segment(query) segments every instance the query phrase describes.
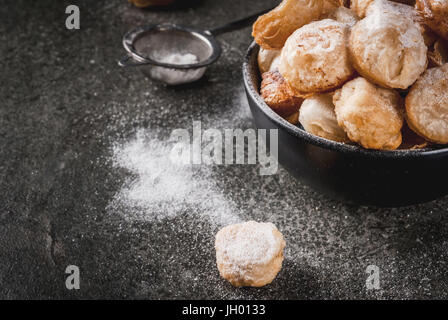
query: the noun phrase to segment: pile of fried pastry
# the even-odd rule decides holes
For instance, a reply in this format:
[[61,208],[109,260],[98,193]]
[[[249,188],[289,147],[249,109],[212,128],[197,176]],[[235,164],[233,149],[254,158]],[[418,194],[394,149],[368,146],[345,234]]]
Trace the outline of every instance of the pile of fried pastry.
[[384,0],[283,0],[279,6],[259,18],[253,26],[253,36],[260,47],[258,63],[262,79],[260,93],[266,103],[281,117],[293,124],[300,124],[307,132],[323,138],[343,143],[358,144],[365,148],[383,150],[424,148],[429,144],[448,144],[448,0],[402,0],[395,2]]

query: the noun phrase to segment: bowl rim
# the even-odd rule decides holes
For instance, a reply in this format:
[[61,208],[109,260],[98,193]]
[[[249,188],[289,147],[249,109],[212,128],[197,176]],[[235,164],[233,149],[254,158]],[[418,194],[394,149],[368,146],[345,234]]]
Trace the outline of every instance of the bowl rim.
[[[366,149],[357,145],[351,145],[325,139],[314,135],[305,131],[297,126],[290,123],[281,117],[270,108],[264,101],[260,95],[258,87],[254,86],[251,79],[255,71],[251,64],[252,56],[258,53],[259,45],[253,41],[248,48],[243,64],[243,78],[245,89],[260,110],[272,121],[279,127],[291,134],[302,139],[311,144],[322,148],[344,153],[362,155],[375,158],[412,158],[429,156],[444,155],[448,153],[448,147],[441,147],[437,149],[431,149],[427,148],[421,149],[381,150]],[[257,67],[256,73],[259,72]]]

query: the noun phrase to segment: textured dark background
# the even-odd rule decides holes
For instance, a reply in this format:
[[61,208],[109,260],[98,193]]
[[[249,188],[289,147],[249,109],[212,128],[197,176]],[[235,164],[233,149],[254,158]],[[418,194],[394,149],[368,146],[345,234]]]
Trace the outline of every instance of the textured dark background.
[[[121,0],[76,1],[7,1],[0,6],[0,58],[0,298],[267,298],[278,299],[345,298],[448,298],[448,231],[447,198],[413,207],[386,209],[351,206],[328,199],[295,180],[282,169],[274,176],[260,177],[255,166],[214,167],[214,178],[222,193],[242,212],[243,218],[274,222],[284,234],[287,242],[286,257],[282,271],[271,285],[260,289],[235,289],[220,278],[214,263],[213,239],[219,226],[196,214],[194,207],[172,217],[155,221],[125,220],[122,213],[106,209],[130,174],[113,166],[111,161],[113,144],[133,137],[138,130],[148,128],[168,133],[175,128],[191,128],[192,120],[202,120],[204,126],[216,128],[229,127],[246,129],[253,126],[242,88],[241,65],[244,53],[251,40],[249,28],[219,37],[224,50],[222,58],[207,71],[206,77],[196,84],[174,89],[155,84],[143,76],[137,69],[125,70],[117,67],[116,60],[124,54],[120,38],[129,28],[141,24],[167,21],[200,27],[214,26],[270,6],[273,1],[203,0],[174,9],[140,10]],[[81,8],[81,30],[71,31],[65,29],[65,7],[73,2]],[[71,292],[65,288],[65,267],[73,263],[81,268],[81,290]],[[365,288],[366,266],[376,264],[381,270],[381,290],[369,291]]]

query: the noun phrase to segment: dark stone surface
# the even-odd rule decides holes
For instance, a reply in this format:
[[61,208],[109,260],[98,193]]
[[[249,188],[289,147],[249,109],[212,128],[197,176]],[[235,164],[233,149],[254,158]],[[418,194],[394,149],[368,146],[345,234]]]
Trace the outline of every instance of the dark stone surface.
[[[282,169],[275,176],[260,176],[256,166],[212,167],[212,176],[222,195],[231,202],[244,220],[273,221],[284,234],[287,242],[286,257],[282,271],[271,285],[260,289],[236,289],[220,278],[215,266],[213,240],[219,225],[197,213],[194,206],[166,218],[156,220],[126,219],[127,213],[109,207],[132,174],[113,165],[113,144],[133,138],[138,130],[158,130],[167,136],[174,128],[191,128],[193,120],[202,120],[203,126],[211,128],[250,128],[252,124],[244,96],[241,75],[242,56],[251,40],[249,28],[219,37],[224,50],[223,55],[200,82],[180,88],[168,88],[148,80],[136,69],[119,69],[115,61],[123,55],[121,36],[130,28],[138,24],[167,21],[201,27],[214,26],[269,6],[274,1],[201,1],[175,9],[138,10],[123,0],[72,1],[81,8],[81,31],[65,30],[65,7],[71,2],[50,0],[34,1],[18,0],[0,6],[0,53],[2,69],[0,77],[0,148],[0,298],[246,298],[299,299],[317,298],[448,298],[448,231],[447,198],[413,207],[382,209],[352,206],[331,200],[296,181]],[[72,263],[81,269],[81,289],[70,291],[65,288],[65,267]],[[370,263],[380,267],[381,290],[366,291],[366,268]]]

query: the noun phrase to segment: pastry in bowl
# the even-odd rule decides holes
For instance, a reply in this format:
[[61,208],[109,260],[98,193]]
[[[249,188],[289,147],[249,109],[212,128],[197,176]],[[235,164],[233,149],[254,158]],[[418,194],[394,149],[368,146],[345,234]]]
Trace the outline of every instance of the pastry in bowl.
[[300,109],[299,118],[300,123],[306,131],[323,138],[339,142],[350,142],[345,131],[338,124],[335,112],[335,107],[333,103],[333,99],[331,94],[318,94],[306,99],[305,99]]
[[288,38],[282,51],[278,68],[280,72],[287,82],[294,94],[298,96],[307,97],[313,94],[328,91],[338,87],[354,76],[355,72],[349,60],[349,56],[347,48],[347,41],[349,34],[349,27],[345,24],[336,21],[331,19],[324,19],[324,20],[313,22],[297,30]]
[[338,123],[344,129],[351,140],[358,143],[364,147],[369,149],[392,150],[398,148],[402,141],[401,129],[403,125],[403,121],[402,100],[399,94],[394,90],[382,88],[371,83],[362,77],[358,77],[344,85],[341,89],[336,91],[333,98]]
[[298,117],[292,115],[297,114],[302,103],[303,99],[299,97],[294,96],[290,90],[284,79],[278,71],[271,71],[263,73],[262,78],[261,88],[260,92],[265,102],[278,114],[284,118],[295,124],[298,122],[294,120]]
[[421,32],[413,20],[398,10],[395,6],[388,4],[384,1],[376,1],[367,8],[367,16],[352,28],[349,44],[351,59],[356,70],[365,78],[383,87],[405,89],[412,85],[425,70],[427,66],[427,48]]
[[435,143],[444,144],[448,144],[448,63],[440,67],[432,68],[427,70],[423,76],[413,85],[405,100],[406,106],[406,116],[409,126],[418,134],[426,139]]

